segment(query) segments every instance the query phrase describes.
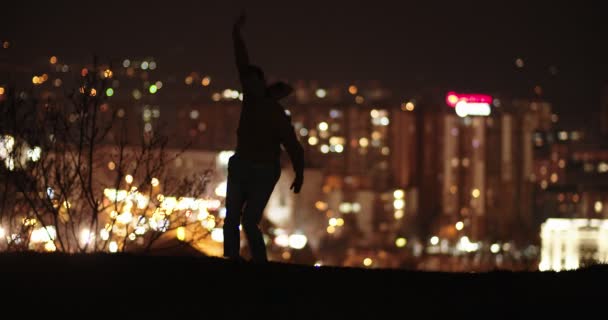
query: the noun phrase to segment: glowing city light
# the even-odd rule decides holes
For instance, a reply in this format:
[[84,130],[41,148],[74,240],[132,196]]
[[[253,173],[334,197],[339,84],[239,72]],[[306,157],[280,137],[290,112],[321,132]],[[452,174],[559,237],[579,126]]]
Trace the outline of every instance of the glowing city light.
[[354,85],[350,85],[352,86],[349,86],[348,90],[351,95],[356,95],[358,92],[358,88]]
[[82,229],[80,233],[80,239],[81,243],[86,244],[90,243],[93,239],[95,234],[93,233],[88,229]]
[[363,265],[367,267],[369,267],[373,264],[373,260],[370,258],[365,258],[363,261]]
[[405,194],[404,190],[398,189],[393,192],[393,195],[396,200],[397,199],[403,199]]
[[316,96],[321,99],[326,97],[327,93],[325,89],[317,89],[316,92]]
[[128,184],[132,184],[133,182],[133,176],[129,174],[125,176],[125,182]]
[[439,238],[436,236],[432,236],[434,237],[431,237],[430,241],[431,245],[438,245],[439,243]]
[[471,195],[475,198],[479,198],[481,193],[479,189],[473,189]]
[[369,140],[366,138],[360,138],[359,141],[359,145],[364,148],[368,147],[369,145]]
[[151,181],[151,185],[154,187],[158,187],[160,183],[159,179],[157,178],[152,178]]
[[118,245],[116,241],[111,241],[109,244],[108,248],[111,253],[116,253],[118,250]]
[[293,234],[289,236],[289,245],[291,248],[299,250],[304,248],[306,246],[307,242],[307,238],[305,235],[301,234]]
[[211,233],[211,239],[216,242],[223,243],[224,239],[223,233],[223,229],[221,228],[215,228]]
[[337,226],[337,220],[336,218],[332,218],[330,219],[329,220],[329,225],[333,227]]
[[318,126],[319,130],[323,131],[327,131],[329,127],[327,122],[320,122]]
[[491,245],[490,249],[492,253],[497,254],[500,250],[501,246],[499,244],[495,243]]
[[460,221],[456,223],[455,226],[456,230],[460,231],[463,230],[464,226],[464,223],[461,221]]
[[152,85],[149,87],[149,91],[151,94],[155,94],[156,93],[158,89],[156,85],[152,84],[154,85]]
[[114,95],[114,91],[113,88],[107,88],[106,91],[106,96],[111,97]]
[[219,183],[217,187],[215,189],[215,194],[220,197],[226,197],[227,193],[227,181],[222,181],[224,182]]
[[211,78],[209,76],[205,76],[201,81],[201,85],[205,87],[209,86],[211,82]]
[[402,248],[406,246],[407,242],[407,240],[405,238],[401,237],[402,238],[397,238],[395,242],[395,244],[398,248]]
[[393,205],[396,210],[401,210],[405,208],[405,201],[402,199],[396,199],[395,201],[394,199]]
[[182,227],[178,227],[176,231],[176,236],[179,241],[185,241],[186,237],[186,231],[185,227],[181,226]]
[[603,210],[603,203],[600,201],[596,201],[594,204],[594,209],[596,213],[601,213]]

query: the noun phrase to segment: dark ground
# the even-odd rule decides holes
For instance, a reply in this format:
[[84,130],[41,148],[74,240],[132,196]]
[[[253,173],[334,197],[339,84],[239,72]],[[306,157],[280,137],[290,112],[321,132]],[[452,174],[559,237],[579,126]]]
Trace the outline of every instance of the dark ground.
[[578,316],[596,310],[600,312],[595,319],[605,319],[606,295],[608,267],[599,266],[571,272],[525,273],[500,272],[459,274],[327,267],[315,267],[271,263],[267,265],[239,264],[216,258],[115,255],[98,255],[24,254],[0,254],[0,311],[4,314],[10,310],[64,314],[86,318],[100,316],[112,319],[137,318],[147,314],[162,315],[192,314],[199,318],[217,319],[216,313],[230,319],[233,312],[248,315],[258,314],[265,318],[343,318],[349,315],[358,316],[347,318],[377,319],[382,313],[397,319],[436,319],[438,315],[460,316],[489,319],[501,318],[526,319],[533,315],[540,315],[542,320],[549,314],[571,313]]

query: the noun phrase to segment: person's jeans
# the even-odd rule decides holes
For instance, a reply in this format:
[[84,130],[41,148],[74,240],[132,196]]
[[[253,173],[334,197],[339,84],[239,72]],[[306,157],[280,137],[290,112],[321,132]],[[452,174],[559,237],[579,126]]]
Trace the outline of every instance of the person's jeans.
[[240,259],[240,235],[239,226],[242,219],[242,226],[248,241],[253,262],[267,262],[266,249],[262,234],[258,226],[260,222],[267,203],[281,174],[280,164],[259,164],[253,163],[234,155],[229,159],[226,204],[226,215],[223,228],[224,240],[224,257],[235,259]]

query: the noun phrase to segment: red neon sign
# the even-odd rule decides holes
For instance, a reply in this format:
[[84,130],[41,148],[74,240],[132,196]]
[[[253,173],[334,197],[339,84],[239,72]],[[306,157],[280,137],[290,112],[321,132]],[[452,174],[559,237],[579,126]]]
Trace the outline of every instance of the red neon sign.
[[488,95],[480,94],[465,94],[457,93],[452,91],[447,93],[446,97],[446,101],[449,106],[453,108],[460,102],[471,103],[485,103],[491,106],[492,102],[492,97]]

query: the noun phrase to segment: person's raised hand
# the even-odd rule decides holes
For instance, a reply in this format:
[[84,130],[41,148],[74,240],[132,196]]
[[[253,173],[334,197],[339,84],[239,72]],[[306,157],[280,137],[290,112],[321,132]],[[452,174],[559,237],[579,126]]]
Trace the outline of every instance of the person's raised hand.
[[300,191],[303,184],[303,176],[297,174],[290,188],[294,193],[298,194]]

